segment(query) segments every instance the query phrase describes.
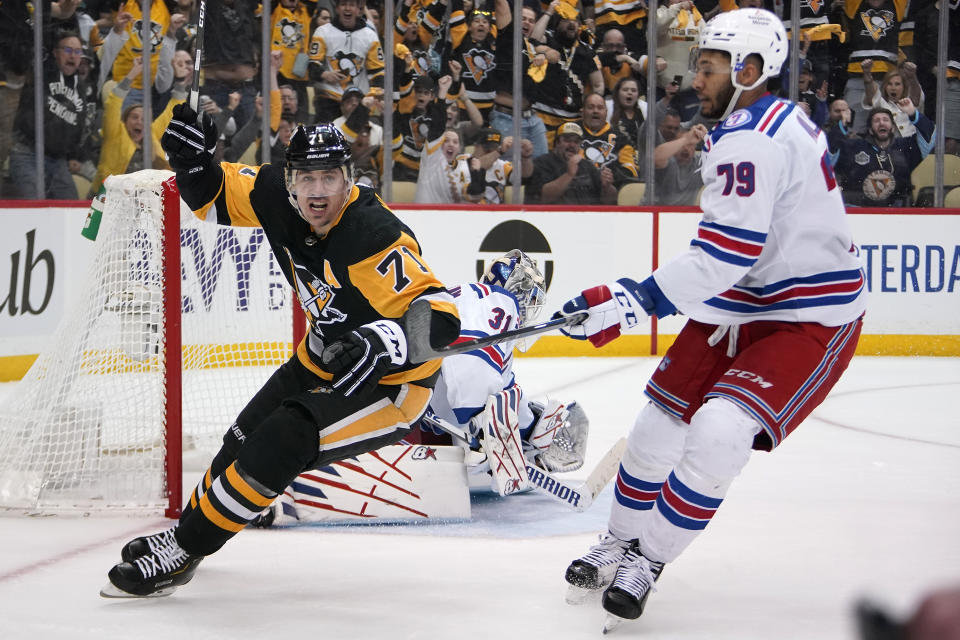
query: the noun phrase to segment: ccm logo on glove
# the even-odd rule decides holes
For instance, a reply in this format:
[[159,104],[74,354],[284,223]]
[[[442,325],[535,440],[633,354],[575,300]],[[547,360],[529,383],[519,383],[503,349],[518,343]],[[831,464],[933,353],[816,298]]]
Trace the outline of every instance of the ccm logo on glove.
[[362,326],[329,345],[322,354],[322,360],[328,371],[333,374],[332,387],[344,396],[365,395],[375,389],[381,379],[391,367],[405,364],[407,356],[407,343],[402,329],[396,322],[389,320],[379,320]]
[[555,317],[569,315],[584,311],[588,312],[588,318],[579,324],[563,328],[561,332],[575,339],[587,339],[596,347],[602,346],[620,336],[621,332],[636,327],[645,316],[653,313],[654,307],[649,294],[641,284],[627,278],[622,278],[615,282],[586,289],[580,295],[564,304],[561,311]]
[[401,328],[396,322],[388,320],[382,320],[364,325],[377,332],[387,348],[392,365],[400,365],[406,362],[407,356],[407,346],[405,336]]

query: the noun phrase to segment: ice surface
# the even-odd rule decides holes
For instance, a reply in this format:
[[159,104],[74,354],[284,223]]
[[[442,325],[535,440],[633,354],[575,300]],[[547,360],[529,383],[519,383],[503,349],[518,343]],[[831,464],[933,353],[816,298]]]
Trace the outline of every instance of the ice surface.
[[[0,517],[0,638],[131,640],[274,638],[377,639],[458,638],[599,639],[603,613],[596,598],[577,608],[564,603],[563,572],[570,560],[584,552],[604,527],[611,498],[609,486],[590,510],[579,515],[535,493],[509,497],[475,496],[470,523],[406,526],[333,526],[243,531],[220,552],[204,561],[193,582],[166,599],[105,601],[97,594],[124,541],[166,527],[169,522],[159,517]],[[640,621],[624,623],[607,637],[684,640],[767,639],[855,639],[851,606],[858,597],[871,596],[898,613],[909,611],[923,593],[935,586],[960,582],[960,418],[953,398],[960,393],[960,358],[856,358],[832,395],[774,454],[755,453],[708,528],[677,561],[668,565]],[[518,380],[529,392],[579,400],[591,419],[591,439],[582,476],[618,437],[626,433],[643,401],[642,389],[656,359],[519,359]],[[0,395],[16,388],[0,384]]]

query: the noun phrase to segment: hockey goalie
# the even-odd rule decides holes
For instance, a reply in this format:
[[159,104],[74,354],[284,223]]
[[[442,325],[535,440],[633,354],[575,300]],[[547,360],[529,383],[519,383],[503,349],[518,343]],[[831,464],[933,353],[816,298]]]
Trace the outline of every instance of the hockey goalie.
[[[254,524],[262,526],[370,519],[401,521],[431,518],[468,519],[470,490],[490,490],[504,496],[531,489],[530,470],[539,477],[578,470],[583,464],[589,425],[586,415],[577,402],[527,401],[513,373],[513,349],[527,350],[534,342],[528,338],[499,344],[445,358],[429,409],[420,422],[420,433],[414,432],[406,443],[394,445],[325,468],[303,473]],[[450,288],[461,317],[461,340],[497,334],[535,321],[544,303],[545,280],[535,261],[519,250],[512,250],[492,263],[480,281]]]

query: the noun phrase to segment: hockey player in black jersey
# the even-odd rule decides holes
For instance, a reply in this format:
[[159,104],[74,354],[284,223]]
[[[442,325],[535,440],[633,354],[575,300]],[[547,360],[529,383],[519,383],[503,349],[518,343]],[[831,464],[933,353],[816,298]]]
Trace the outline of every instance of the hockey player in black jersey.
[[296,290],[310,325],[294,356],[271,376],[226,431],[222,446],[190,498],[177,525],[170,530],[132,540],[121,551],[122,562],[113,567],[101,595],[115,597],[166,595],[191,579],[201,559],[217,551],[281,493],[300,472],[391,444],[405,436],[427,408],[441,361],[411,364],[406,361],[405,314],[413,300],[427,300],[432,310],[430,341],[437,347],[451,343],[459,334],[459,320],[453,300],[420,256],[420,247],[411,230],[401,223],[371,189],[353,184],[350,149],[342,135],[329,123],[297,128],[287,151],[285,165],[267,164],[258,167],[212,161],[218,131],[206,113],[201,121],[188,105],[179,105],[161,142],[176,173],[181,196],[199,218],[222,225],[261,226],[286,278]]

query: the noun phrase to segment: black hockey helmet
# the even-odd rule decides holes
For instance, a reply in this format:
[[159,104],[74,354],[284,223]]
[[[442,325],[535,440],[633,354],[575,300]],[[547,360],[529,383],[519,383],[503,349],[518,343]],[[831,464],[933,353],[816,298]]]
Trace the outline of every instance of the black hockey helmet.
[[327,123],[312,125],[298,126],[290,140],[286,153],[286,168],[312,171],[346,167],[347,176],[352,175],[351,166],[352,156],[350,146],[341,132],[334,125]]
[[314,125],[298,126],[287,147],[284,173],[289,201],[300,216],[306,218],[300,208],[296,194],[298,178],[298,172],[305,172],[340,169],[343,175],[344,182],[347,192],[354,186],[351,148],[343,135],[333,124],[324,123]]

